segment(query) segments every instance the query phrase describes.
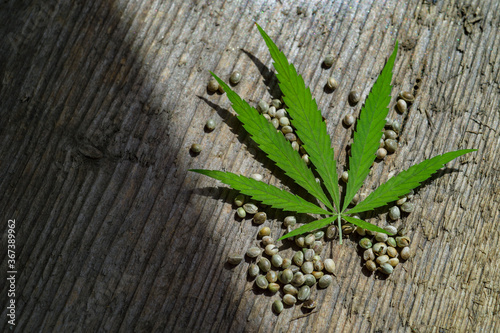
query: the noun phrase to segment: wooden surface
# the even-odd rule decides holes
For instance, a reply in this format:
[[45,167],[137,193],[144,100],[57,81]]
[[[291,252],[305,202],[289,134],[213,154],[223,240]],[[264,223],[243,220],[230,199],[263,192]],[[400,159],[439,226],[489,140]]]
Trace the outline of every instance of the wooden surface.
[[[0,215],[2,219],[2,281],[6,274],[6,220],[16,219],[16,332],[130,331],[223,332],[499,332],[500,288],[499,252],[500,154],[500,3],[496,1],[304,1],[299,4],[289,1],[1,1],[0,78],[1,121],[0,130]],[[394,224],[409,227],[413,258],[397,267],[389,278],[365,273],[355,239],[327,243],[323,255],[335,259],[337,271],[332,287],[312,293],[319,303],[317,311],[303,318],[300,307],[287,308],[279,317],[270,310],[274,296],[256,291],[246,275],[248,261],[233,268],[225,264],[229,252],[243,253],[256,241],[257,225],[236,219],[231,203],[235,193],[211,178],[188,172],[190,168],[222,169],[246,175],[260,171],[265,182],[293,187],[253,144],[235,117],[225,95],[206,93],[210,70],[227,80],[232,70],[239,69],[245,77],[235,90],[253,105],[279,95],[270,56],[253,22],[260,23],[295,65],[311,89],[325,118],[341,171],[346,163],[345,148],[352,132],[342,126],[341,119],[348,112],[358,113],[361,105],[350,107],[347,102],[348,91],[357,88],[365,99],[397,40],[401,43],[395,66],[390,117],[403,123],[399,151],[374,167],[362,191],[369,191],[388,177],[422,160],[454,149],[475,148],[479,151],[452,162],[416,191],[414,212]],[[398,115],[393,108],[398,91],[411,89],[421,79],[415,103],[406,115]],[[281,234],[284,214],[268,209],[273,235]],[[7,285],[2,284],[1,331],[7,331]],[[330,74],[341,83],[336,92],[326,92],[323,87]],[[333,69],[322,69],[321,60],[330,52],[337,56]],[[209,134],[202,127],[210,117],[219,125]],[[196,157],[188,151],[192,143],[200,143],[204,150]],[[385,226],[386,214],[382,211],[369,221]]]

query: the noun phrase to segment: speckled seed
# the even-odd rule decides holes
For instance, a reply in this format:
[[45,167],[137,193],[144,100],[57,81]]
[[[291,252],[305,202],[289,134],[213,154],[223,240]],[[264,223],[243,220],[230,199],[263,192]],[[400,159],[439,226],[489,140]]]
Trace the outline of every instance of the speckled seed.
[[237,213],[238,217],[243,218],[247,217],[246,216],[246,211],[241,207],[240,206],[237,210]]
[[267,113],[269,109],[269,105],[263,100],[262,100],[258,102],[257,109],[260,113]]
[[259,267],[255,264],[250,264],[249,268],[248,269],[248,273],[249,277],[254,278],[258,275],[260,271]]
[[301,248],[305,246],[305,238],[302,236],[300,236],[295,238],[295,244],[300,247],[301,247]]
[[300,148],[300,146],[298,142],[297,141],[293,141],[291,144],[293,149],[294,150],[298,152]]
[[293,273],[290,269],[286,269],[282,271],[279,277],[280,282],[281,282],[284,284],[288,284],[292,281],[294,273],[293,275]]
[[401,255],[400,253],[401,259],[406,260],[408,260],[410,257],[410,248],[408,247],[404,247],[401,251]]
[[385,144],[384,146],[388,153],[393,153],[397,150],[398,144],[396,140],[392,139],[387,139],[385,140]]
[[401,114],[402,114],[407,111],[407,104],[405,100],[401,99],[396,103],[396,110]]
[[313,275],[315,278],[317,282],[322,276],[323,278],[324,274],[322,271],[314,271],[310,274]]
[[283,261],[281,267],[282,269],[286,269],[290,267],[292,263],[291,259],[287,258],[283,258]]
[[280,118],[288,116],[287,115],[287,113],[285,109],[280,109],[276,111],[276,118],[280,119]]
[[324,66],[328,68],[332,67],[333,64],[335,59],[334,55],[330,54],[325,57],[323,62]]
[[307,310],[312,310],[317,307],[317,302],[314,300],[311,299],[307,300],[303,303],[302,308],[306,309]]
[[267,114],[263,114],[264,118],[266,118],[266,120],[271,121],[271,117]]
[[338,81],[333,77],[329,77],[326,84],[327,88],[333,90],[337,89],[339,85]]
[[349,172],[346,171],[342,172],[341,177],[341,178],[346,184],[348,181],[348,173]]
[[278,253],[279,252],[279,248],[275,245],[274,244],[270,244],[265,247],[265,253],[270,256],[272,256]]
[[373,249],[373,253],[377,256],[383,255],[386,254],[387,249],[387,245],[385,243],[381,242],[377,243],[375,243],[372,248]]
[[317,260],[313,261],[314,270],[317,271],[322,271],[324,268],[324,264],[322,260]]
[[354,90],[349,93],[348,100],[351,105],[356,105],[360,100],[360,93]]
[[207,120],[207,121],[205,125],[205,128],[209,131],[211,131],[215,129],[216,125],[216,124],[215,120],[211,119]]
[[346,126],[350,126],[354,124],[355,120],[354,116],[352,114],[348,114],[344,117],[343,121]]
[[368,270],[373,272],[374,271],[378,268],[377,267],[374,261],[373,260],[369,260],[365,262],[365,266]]
[[296,295],[298,294],[298,290],[294,286],[290,284],[286,284],[283,288],[284,295],[285,294]]
[[277,109],[279,109],[280,108],[282,104],[280,100],[281,99],[273,99],[271,102],[272,106],[273,106]]
[[277,254],[273,254],[271,258],[271,263],[273,266],[278,268],[282,266],[283,260],[281,256]]
[[338,234],[337,230],[338,230],[336,226],[334,225],[329,225],[326,231],[326,238],[330,239],[334,239],[337,235]]
[[397,132],[398,133],[400,132],[401,128],[401,126],[399,122],[398,121],[394,121],[392,125],[393,130]]
[[388,238],[388,235],[384,233],[380,232],[376,232],[378,233],[375,236],[375,240],[378,242],[386,242]]
[[266,277],[267,280],[271,283],[275,283],[278,279],[278,273],[276,271],[270,270],[272,271],[267,272]]
[[219,93],[224,94],[225,90],[224,92],[224,87],[221,85],[219,85],[218,90]]
[[304,256],[303,252],[299,251],[295,253],[292,259],[293,263],[298,266],[301,267],[304,262]]
[[293,128],[290,126],[284,126],[281,130],[284,135],[285,133],[285,135],[289,133],[292,133],[293,132]]
[[387,150],[384,148],[379,148],[376,153],[377,160],[378,159],[383,159],[385,158],[387,154]]
[[293,142],[297,140],[297,138],[295,134],[293,133],[287,133],[286,135],[285,133],[285,137],[288,141]]
[[399,259],[395,257],[390,259],[389,260],[388,262],[391,266],[396,267],[399,263]]
[[214,78],[212,78],[208,83],[207,88],[209,92],[215,92],[219,89],[219,85],[218,81]]
[[318,283],[318,287],[321,288],[327,288],[333,281],[333,279],[331,275],[324,275],[323,277],[319,279]]
[[257,173],[254,173],[250,175],[250,179],[251,178],[257,181],[261,181],[263,178],[263,176],[262,175]]
[[253,258],[254,258],[258,257],[261,253],[261,249],[258,247],[251,247],[247,250],[246,254],[248,257]]
[[301,301],[305,301],[305,300],[309,299],[311,291],[310,292],[310,287],[307,285],[302,285],[298,292],[297,299]]
[[296,300],[295,296],[289,294],[285,294],[283,297],[283,303],[290,306],[295,304],[297,302],[297,298]]
[[309,156],[308,154],[304,154],[303,156],[302,154],[302,159],[308,166],[310,163]]
[[316,284],[316,279],[314,275],[310,274],[305,274],[307,275],[304,275],[305,280],[304,284],[311,287],[315,284]]
[[241,207],[244,204],[245,200],[245,196],[243,194],[239,194],[235,197],[234,202],[234,203],[237,207]]
[[385,141],[382,137],[379,141],[379,148],[384,148],[385,151]]
[[310,248],[316,253],[321,253],[322,249],[323,249],[323,245],[321,241],[315,241],[311,246],[310,244]]
[[320,230],[321,231],[316,231],[314,234],[316,241],[317,241],[323,238],[324,234],[325,234],[324,231]]
[[374,254],[372,249],[371,248],[366,250],[363,253],[363,259],[366,261],[370,260],[374,260],[375,258],[375,254]]
[[281,300],[275,300],[273,303],[272,307],[273,311],[277,314],[279,314],[283,311],[284,307],[284,306]]
[[403,248],[409,246],[410,242],[410,238],[406,236],[399,236],[401,237],[396,237],[396,242],[398,247],[402,247]]
[[235,85],[239,83],[242,77],[241,73],[239,71],[235,71],[231,74],[229,82],[233,85]]
[[406,103],[410,103],[414,102],[415,98],[414,97],[411,93],[407,91],[404,91],[399,94],[399,98],[403,99]]
[[388,234],[390,235],[396,235],[397,233],[397,228],[391,225],[387,225],[389,226],[385,226],[384,229],[385,230],[390,233]]
[[256,280],[255,283],[260,289],[267,289],[269,284],[269,283],[265,276],[263,275],[259,275]]
[[397,133],[392,130],[387,130],[384,132],[385,138],[386,139],[391,139],[395,140],[397,137]]
[[411,213],[413,211],[414,207],[414,205],[410,202],[405,202],[401,207],[401,211],[405,212],[406,213]]
[[286,117],[283,117],[279,118],[279,124],[282,126],[289,126],[290,124],[290,120]]
[[243,209],[244,209],[246,213],[250,214],[254,214],[258,212],[258,208],[255,204],[251,203],[247,203],[243,205]]
[[[349,223],[342,226],[342,232],[345,236],[346,235],[353,233],[356,230],[356,226],[355,226],[352,224]],[[357,200],[356,201],[357,203]]]
[[[267,217],[267,214],[264,212],[256,212],[253,218],[253,222],[256,224],[262,224],[266,221]],[[249,213],[249,212],[247,209],[246,211]],[[246,205],[245,203],[244,207]]]
[[368,249],[372,247],[372,243],[370,239],[368,238],[362,238],[359,242],[360,247],[362,247],[364,249]]
[[298,272],[294,273],[294,276],[291,282],[291,284],[295,286],[295,287],[299,287],[304,284],[305,280],[304,274],[301,272]]
[[358,226],[356,229],[356,232],[359,234],[357,235],[364,236],[366,235],[366,229],[362,228]]
[[394,206],[389,209],[389,214],[388,214],[390,219],[392,220],[396,220],[400,218],[400,210],[398,206]]
[[[271,233],[271,231],[269,227],[264,227],[259,230],[258,235],[260,237],[269,236]],[[255,220],[255,215],[254,218]]]
[[232,265],[238,265],[243,260],[243,256],[237,253],[233,253],[229,255],[228,258],[227,262]]
[[264,236],[262,239],[262,244],[264,247],[270,244],[274,244],[274,239],[272,237],[268,236]]
[[293,273],[294,274],[300,271],[300,267],[299,267],[295,265],[290,265],[289,268]]
[[388,255],[381,255],[376,258],[376,263],[379,264],[379,265],[389,261],[389,259],[390,259]]
[[266,258],[261,258],[258,263],[258,265],[262,272],[266,273],[270,271],[271,269],[271,265],[270,261]]
[[333,274],[335,271],[335,263],[333,259],[328,258],[323,261],[324,269],[326,272],[331,273]]
[[389,237],[386,242],[388,246],[395,247],[397,246],[397,244],[395,240],[395,238],[391,237]]
[[396,248],[395,248],[391,246],[390,245],[387,249],[387,252],[386,252],[389,257],[394,258],[398,256],[398,252],[397,252]]
[[393,271],[393,266],[392,266],[388,263],[384,263],[380,265],[379,270],[383,273],[388,275],[392,273]]
[[406,202],[407,200],[406,196],[396,201],[396,205],[400,206]]
[[305,261],[301,267],[301,271],[302,270],[304,274],[311,274],[314,270],[314,266],[312,262],[308,261],[306,263]]
[[196,144],[192,144],[190,148],[191,151],[196,154],[200,153],[202,149],[201,145],[194,143]]
[[313,244],[315,240],[315,238],[314,234],[308,234],[305,238],[305,245],[308,246]]

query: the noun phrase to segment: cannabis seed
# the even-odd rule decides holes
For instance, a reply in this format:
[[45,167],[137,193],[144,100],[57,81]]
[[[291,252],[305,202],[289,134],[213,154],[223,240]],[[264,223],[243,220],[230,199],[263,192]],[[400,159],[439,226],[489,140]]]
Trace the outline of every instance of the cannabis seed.
[[[267,214],[264,212],[256,212],[253,218],[254,223],[259,224],[259,225],[264,223],[265,222],[267,218]],[[249,213],[250,213],[248,210],[246,211]],[[269,235],[265,235],[263,236],[267,236]],[[245,207],[246,203],[244,206]]]
[[359,241],[359,245],[364,249],[368,249],[372,247],[372,243],[370,239],[368,238],[363,238]]
[[270,256],[277,254],[279,252],[279,248],[275,245],[274,244],[270,244],[265,247],[265,253]]
[[400,210],[398,206],[394,206],[389,209],[389,215],[390,219],[395,220],[399,219],[400,217]]
[[264,247],[270,244],[274,244],[274,239],[272,237],[268,236],[264,236],[262,239],[262,244]]
[[245,196],[243,194],[239,194],[235,197],[234,202],[234,204],[239,207],[241,207],[243,205],[245,200]]
[[283,302],[287,305],[294,305],[297,301],[297,300],[293,295],[289,294],[285,294],[283,297]]
[[293,263],[298,266],[301,267],[304,262],[304,256],[303,252],[299,251],[295,253],[292,259]]
[[284,225],[285,227],[292,226],[296,225],[296,217],[294,216],[288,216],[286,217],[285,217],[284,221]]
[[202,149],[201,145],[197,144],[192,144],[190,148],[192,152],[196,154],[200,153]]
[[322,276],[323,278],[324,274],[322,271],[314,271],[310,274],[313,275],[315,278],[317,282]]
[[243,260],[243,256],[237,253],[234,253],[229,255],[227,262],[232,265],[238,265]]
[[328,258],[326,259],[325,259],[323,263],[325,271],[326,271],[333,274],[335,271],[335,261],[334,263],[333,259]]
[[406,199],[408,198],[404,197],[402,198],[397,201],[396,200],[396,205],[400,206],[406,202],[408,200]]
[[249,277],[254,278],[258,275],[260,271],[259,267],[255,264],[251,264],[248,269],[248,273]]
[[365,266],[368,270],[372,272],[376,270],[377,268],[377,267],[374,261],[373,260],[369,260],[365,262]]
[[210,119],[206,122],[205,126],[208,131],[211,131],[215,129],[216,125],[216,124],[215,120],[211,119]]
[[346,126],[352,126],[350,125],[354,124],[355,120],[354,116],[352,114],[348,114],[344,117],[343,121]]
[[397,101],[396,106],[397,111],[401,114],[402,114],[407,111],[407,104],[405,100],[401,99]]
[[274,106],[277,110],[278,109],[280,108],[282,104],[280,100],[278,99],[273,99],[271,103],[273,107]]
[[232,85],[235,85],[239,83],[242,77],[241,73],[238,71],[234,71],[231,75],[229,80]]
[[309,156],[308,154],[304,154],[303,156],[302,154],[302,159],[308,166],[310,163]]
[[395,248],[391,246],[390,245],[387,249],[387,255],[392,258],[394,258],[398,256],[398,252],[397,252],[396,248]]
[[281,300],[275,300],[273,303],[272,308],[275,313],[279,314],[283,311],[284,307],[284,306]]
[[399,94],[399,97],[402,99],[407,103],[410,103],[414,102],[415,98],[411,93],[407,91],[404,91]]
[[262,100],[258,102],[257,108],[260,113],[267,113],[269,109],[269,105],[263,100]]
[[277,118],[273,118],[271,121],[272,125],[277,129],[280,125],[279,120]]
[[392,273],[393,271],[393,266],[392,266],[388,263],[382,263],[379,268],[379,270],[383,273],[388,275]]
[[281,256],[277,254],[273,254],[271,260],[271,264],[275,267],[280,268],[282,266],[283,260]]
[[305,261],[301,267],[302,272],[306,274],[311,274],[314,270],[314,266],[312,262],[308,261]]
[[290,267],[292,262],[291,259],[287,258],[284,258],[282,263],[281,268],[286,269]]
[[390,259],[389,260],[388,262],[391,266],[396,267],[399,263],[399,259],[395,257]]
[[283,117],[279,118],[279,124],[282,126],[289,126],[290,124],[290,120],[286,117]]
[[384,231],[385,230],[391,235],[396,235],[397,233],[397,228],[391,225],[387,225],[389,226],[384,227]]
[[221,85],[219,85],[218,89],[219,93],[224,94],[225,90],[224,92],[224,87]]
[[284,284],[288,284],[292,281],[293,277],[294,274],[293,274],[292,270],[288,269],[284,269],[279,277],[280,282],[281,282]]
[[303,285],[299,290],[298,292],[297,299],[301,301],[305,301],[305,300],[309,299],[311,291],[310,292],[310,287],[307,285]]
[[[271,232],[270,228],[268,227],[263,227],[263,228],[259,230],[258,235],[259,237],[270,236]],[[254,218],[255,220],[255,215]]]
[[338,88],[339,84],[335,78],[331,77],[329,77],[326,85],[328,89],[334,90]]
[[283,289],[284,294],[296,295],[298,294],[298,290],[292,285],[290,284],[286,284],[283,288]]
[[307,310],[312,310],[317,307],[317,302],[311,299],[307,300],[303,303],[302,308],[306,309]]
[[266,258],[261,258],[258,263],[257,263],[262,272],[266,273],[270,271],[271,269],[271,265],[270,261]]
[[293,128],[290,126],[284,126],[281,130],[284,135],[285,133],[285,135],[293,132]]
[[392,130],[387,130],[384,132],[385,138],[386,139],[393,139],[393,140],[397,138],[397,133]]
[[304,284],[310,287],[311,287],[316,283],[316,279],[314,275],[310,274],[305,274],[307,275],[304,275],[305,280]]
[[325,67],[329,68],[332,67],[334,62],[335,58],[332,54],[330,54],[325,57],[323,62]]
[[387,150],[384,148],[379,148],[376,153],[377,160],[378,159],[383,159],[385,158],[387,154]]
[[275,283],[278,279],[278,273],[276,271],[270,270],[272,271],[267,272],[266,277],[269,283]]
[[297,141],[293,141],[291,144],[293,149],[294,150],[298,152],[300,148],[300,146]]
[[318,282],[318,287],[321,288],[327,288],[333,281],[333,279],[331,275],[324,275],[323,278],[322,276]]
[[219,85],[218,81],[214,78],[212,78],[208,83],[207,87],[208,91],[213,93],[215,92],[219,89]]
[[329,225],[326,231],[326,238],[331,239],[335,238],[337,235],[337,227],[334,225]]
[[410,243],[410,238],[406,236],[399,236],[401,237],[396,237],[397,248],[398,247],[402,247],[400,248],[408,247]]
[[258,208],[255,204],[251,203],[247,203],[243,205],[243,209],[244,209],[246,213],[251,214],[256,214],[258,212]]
[[274,106],[270,106],[272,107],[269,107],[267,114],[272,118],[276,117],[276,108]]
[[392,139],[386,139],[385,142],[385,149],[386,149],[388,153],[393,153],[397,150],[398,144],[396,140]]
[[380,265],[389,261],[389,256],[387,255],[381,255],[376,258],[376,263]]
[[357,235],[364,236],[366,235],[366,229],[362,228],[358,226],[356,229],[356,232],[359,234]]
[[342,172],[341,177],[341,178],[346,184],[348,181],[348,173],[349,172],[346,171]]
[[298,236],[300,237],[295,238],[295,244],[300,247],[301,247],[301,248],[305,246],[305,238],[302,236]]
[[286,135],[285,133],[285,137],[288,141],[293,142],[297,140],[297,138],[295,134],[293,133],[287,133]]
[[388,246],[394,247],[398,246],[397,245],[395,238],[391,237],[389,237],[386,242]]
[[304,284],[305,280],[304,274],[300,272],[296,272],[294,275],[293,280],[292,278],[291,284],[296,287],[299,287]]
[[375,243],[372,248],[374,254],[378,256],[386,254],[387,249],[387,245],[385,243],[381,242],[377,243]]
[[360,96],[359,92],[353,90],[349,93],[348,100],[351,105],[352,106],[356,105],[360,100]]
[[406,213],[411,213],[413,211],[414,207],[414,205],[410,202],[405,202],[401,207],[401,211],[405,212]]
[[247,250],[246,255],[251,258],[255,258],[259,256],[261,253],[261,249],[257,247],[251,247]]
[[384,233],[380,232],[376,232],[378,233],[375,236],[375,240],[378,242],[386,242],[388,238],[388,235]]
[[317,271],[322,271],[324,268],[324,264],[322,260],[315,260],[317,261],[313,261],[314,270]]
[[269,284],[269,283],[265,276],[263,275],[259,275],[256,280],[255,283],[260,289],[267,289]]
[[287,113],[285,109],[280,109],[276,111],[276,118],[280,119],[287,116]]
[[375,256],[372,249],[371,248],[366,250],[365,250],[363,254],[363,259],[366,261],[370,260],[374,260],[375,258]]
[[405,247],[401,250],[401,254],[400,255],[403,260],[406,260],[410,258],[410,249],[409,247]]
[[250,179],[251,178],[257,181],[261,181],[263,178],[263,176],[262,175],[257,173],[254,173],[250,175]]
[[245,212],[244,208],[240,207],[237,209],[237,213],[238,217],[243,218],[247,217],[246,216],[246,210]]

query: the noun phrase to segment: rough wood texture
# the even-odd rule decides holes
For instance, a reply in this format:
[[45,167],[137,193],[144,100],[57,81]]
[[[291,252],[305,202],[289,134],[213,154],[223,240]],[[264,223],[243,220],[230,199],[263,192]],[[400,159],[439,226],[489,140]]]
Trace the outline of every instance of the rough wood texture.
[[[500,303],[499,203],[500,93],[500,3],[494,0],[476,1],[305,1],[299,4],[290,1],[32,1],[5,1],[1,2],[0,87],[1,113],[0,175],[2,248],[6,248],[6,220],[16,219],[16,332],[62,331],[291,332],[498,332]],[[235,193],[207,177],[188,172],[189,168],[223,169],[243,174],[262,172],[267,183],[280,184],[275,168],[252,143],[232,113],[225,95],[206,93],[209,69],[226,79],[235,68],[245,75],[235,90],[252,103],[279,95],[269,54],[253,23],[257,20],[302,73],[322,109],[342,169],[351,132],[342,126],[341,119],[346,112],[358,113],[360,108],[347,105],[348,91],[358,88],[364,100],[398,38],[400,46],[395,68],[393,96],[418,84],[417,99],[406,115],[398,115],[392,107],[389,116],[403,123],[400,149],[374,168],[364,188],[370,191],[392,172],[397,172],[434,155],[461,148],[475,148],[479,151],[452,162],[416,192],[414,212],[396,223],[410,227],[412,259],[399,266],[389,278],[366,274],[355,241],[329,242],[323,254],[335,259],[338,272],[330,289],[313,292],[319,303],[318,311],[304,318],[299,307],[286,309],[279,317],[271,312],[271,303],[277,297],[256,291],[246,276],[248,261],[233,268],[224,264],[229,252],[243,252],[256,242],[257,225],[235,219],[232,203]],[[281,233],[282,212],[268,211],[273,235]],[[328,76],[335,76],[341,85],[333,94],[323,89]],[[322,69],[321,60],[330,52],[337,56],[333,69]],[[7,331],[6,302],[2,301],[0,331]],[[202,129],[208,117],[219,123],[211,134]],[[189,146],[198,141],[205,149],[197,156],[190,155]],[[382,211],[370,221],[384,225],[386,216]],[[2,254],[1,279],[5,281],[7,256]],[[4,301],[8,287],[2,283],[1,294]]]

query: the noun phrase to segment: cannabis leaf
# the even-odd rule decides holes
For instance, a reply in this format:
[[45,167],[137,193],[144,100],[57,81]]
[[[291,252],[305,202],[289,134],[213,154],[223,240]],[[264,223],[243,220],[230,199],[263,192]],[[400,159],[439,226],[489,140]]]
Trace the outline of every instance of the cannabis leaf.
[[[392,53],[372,89],[360,114],[354,134],[351,150],[349,177],[344,198],[342,204],[339,189],[337,167],[334,158],[334,150],[319,109],[303,79],[261,27],[256,25],[267,45],[273,59],[283,97],[295,131],[312,163],[312,167],[308,167],[286,139],[254,108],[241,98],[226,84],[213,73],[211,73],[224,89],[239,119],[252,138],[267,155],[288,176],[326,207],[325,209],[300,197],[259,181],[232,173],[213,170],[194,169],[190,170],[219,180],[253,199],[278,209],[289,211],[330,216],[306,224],[281,237],[283,239],[318,229],[337,221],[342,245],[341,219],[365,229],[387,233],[384,229],[349,215],[375,209],[396,200],[407,194],[450,161],[462,155],[477,150],[467,149],[446,153],[424,161],[395,176],[382,185],[356,206],[349,208],[350,203],[366,178],[375,159],[384,127],[390,101],[392,73],[398,46],[397,41]],[[325,193],[322,186],[315,179],[312,168],[318,173],[320,179],[330,198]]]

